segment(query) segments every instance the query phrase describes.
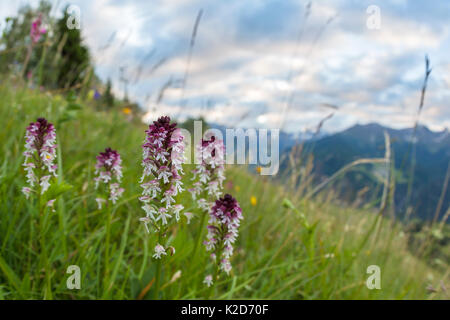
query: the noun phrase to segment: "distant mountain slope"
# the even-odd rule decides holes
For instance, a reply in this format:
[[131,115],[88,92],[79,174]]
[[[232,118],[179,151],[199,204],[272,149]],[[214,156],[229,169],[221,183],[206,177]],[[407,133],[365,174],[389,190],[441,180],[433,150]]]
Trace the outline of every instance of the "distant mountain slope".
[[[318,179],[331,175],[347,164],[357,159],[363,158],[384,157],[385,150],[384,135],[385,130],[390,135],[395,162],[396,176],[395,204],[397,213],[401,215],[405,213],[406,207],[407,179],[411,164],[411,143],[413,135],[413,129],[398,130],[387,128],[377,124],[369,124],[367,125],[357,125],[342,132],[322,138],[314,142],[307,142],[305,147],[312,150],[315,158],[314,165],[314,172],[318,175]],[[448,131],[434,132],[423,126],[419,126],[416,132],[416,163],[412,195],[410,204],[418,216],[423,219],[432,219],[438,203],[450,158],[450,135]],[[369,186],[371,191],[366,197],[367,201],[373,199],[381,193],[381,188],[377,188],[376,176],[380,174],[379,170],[374,170],[373,166],[348,173],[340,184],[341,190],[337,190],[342,198],[348,201],[354,201],[358,191],[365,186]],[[447,189],[440,216],[444,215],[450,201],[450,190]]]

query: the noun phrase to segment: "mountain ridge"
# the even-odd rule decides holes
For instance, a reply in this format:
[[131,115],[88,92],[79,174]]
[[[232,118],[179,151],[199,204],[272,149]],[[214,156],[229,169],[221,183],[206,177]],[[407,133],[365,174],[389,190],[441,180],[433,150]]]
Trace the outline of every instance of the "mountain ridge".
[[[447,129],[436,133],[425,126],[418,126],[414,132],[414,128],[396,129],[385,127],[377,123],[371,123],[364,125],[358,124],[343,131],[312,141],[305,141],[305,149],[310,150],[314,156],[314,164],[315,182],[321,181],[337,172],[341,168],[355,160],[363,158],[381,158],[385,156],[385,148],[384,131],[389,134],[391,142],[391,151],[395,168],[396,185],[395,194],[395,206],[399,217],[403,217],[410,206],[422,220],[432,219],[441,194],[450,158],[450,135]],[[341,184],[340,198],[344,199],[348,202],[355,202],[358,191],[365,186],[369,186],[378,196],[381,191],[379,187],[380,182],[370,178],[374,173],[376,166],[366,164],[366,175],[351,171],[345,175]],[[415,164],[411,198],[410,203],[406,203],[409,172],[411,167],[412,156],[414,152],[412,140],[415,139]],[[447,209],[450,198],[450,193],[448,189],[444,197],[444,204],[439,213],[439,217],[443,216]],[[370,198],[365,198],[366,202],[374,198],[372,193]]]

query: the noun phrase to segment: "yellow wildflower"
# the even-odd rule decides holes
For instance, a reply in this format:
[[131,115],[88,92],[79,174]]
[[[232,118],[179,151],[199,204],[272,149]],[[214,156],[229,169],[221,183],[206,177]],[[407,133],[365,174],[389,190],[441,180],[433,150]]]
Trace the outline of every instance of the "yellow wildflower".
[[91,89],[88,93],[88,99],[91,100],[94,98],[94,94],[95,94],[94,90]]

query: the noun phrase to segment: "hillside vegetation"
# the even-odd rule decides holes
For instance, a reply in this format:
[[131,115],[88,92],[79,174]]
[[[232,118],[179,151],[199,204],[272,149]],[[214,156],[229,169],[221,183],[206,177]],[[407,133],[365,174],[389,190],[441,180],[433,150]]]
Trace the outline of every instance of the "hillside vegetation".
[[[439,132],[433,132],[421,126],[415,131],[411,129],[396,130],[376,124],[357,125],[342,132],[314,141],[305,142],[305,149],[311,150],[314,155],[314,172],[319,177],[330,176],[352,161],[363,158],[375,158],[384,157],[385,149],[384,132],[388,132],[391,142],[391,148],[393,164],[395,168],[395,217],[407,219],[406,215],[412,215],[423,220],[440,220],[444,217],[450,202],[450,190],[445,191],[448,167],[450,159],[450,136],[447,131]],[[383,168],[359,168],[340,181],[339,192],[339,197],[351,203],[358,199],[358,191],[370,185],[370,190],[377,190],[380,180],[384,181]],[[414,178],[410,198],[408,198],[408,187],[411,163],[413,158],[412,145],[412,139],[416,139]],[[366,192],[363,196],[362,204],[381,200],[382,190],[378,188],[378,192]],[[442,202],[439,212],[435,212],[441,200]]]
[[[138,200],[141,190],[138,181],[141,175],[142,143],[146,126],[137,119],[131,119],[120,110],[105,112],[95,111],[89,104],[76,100],[67,100],[61,96],[12,86],[4,82],[0,86],[0,243],[0,299],[88,299],[101,298],[124,299],[146,299],[152,297],[155,263],[152,255],[157,236],[147,234],[139,219],[144,213]],[[444,262],[432,268],[427,261],[411,254],[408,248],[408,237],[398,225],[372,211],[337,207],[325,198],[310,200],[295,197],[294,192],[266,177],[251,174],[245,166],[227,166],[225,192],[231,193],[240,203],[244,216],[232,260],[233,269],[228,277],[222,275],[210,298],[225,299],[448,299],[449,268]],[[199,212],[189,193],[184,191],[176,200],[197,216],[188,225],[184,219],[172,232],[169,241],[176,249],[176,253],[165,261],[159,299],[194,299],[207,297],[207,289],[202,283],[209,258],[203,246],[199,248],[197,256],[192,257],[194,242],[199,231]],[[32,203],[20,192],[26,181],[22,165],[25,128],[38,117],[45,117],[56,126],[58,149],[58,185],[49,190],[57,197],[54,212],[48,208],[39,218]],[[95,156],[107,147],[118,150],[122,156],[125,194],[112,209],[110,239],[106,240],[106,212],[97,209],[93,179]],[[66,286],[68,265],[79,265],[82,277],[80,290],[69,290]],[[381,268],[381,289],[369,290],[366,285],[367,269],[372,264]],[[186,164],[183,181],[189,189],[191,166]],[[103,259],[107,241],[111,249],[109,260]],[[36,230],[38,219],[44,221],[42,230]],[[45,270],[51,271],[48,278],[44,276]],[[41,258],[45,249],[46,259]]]

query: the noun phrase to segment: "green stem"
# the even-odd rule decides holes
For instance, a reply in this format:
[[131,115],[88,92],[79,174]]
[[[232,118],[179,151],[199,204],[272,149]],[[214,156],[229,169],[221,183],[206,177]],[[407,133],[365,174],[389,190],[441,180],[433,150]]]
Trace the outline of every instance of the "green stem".
[[39,241],[41,249],[42,255],[42,264],[44,269],[45,275],[45,281],[46,285],[45,296],[44,294],[45,299],[51,299],[51,284],[50,271],[51,273],[47,252],[45,240],[45,213],[44,207],[41,202],[42,202],[41,192],[41,188],[39,185],[38,190],[38,211],[39,217],[38,215],[39,223]]
[[47,42],[45,42],[43,46],[43,50],[39,65],[38,83],[39,86],[43,85],[43,81],[44,65],[47,53]]
[[51,269],[49,263],[47,251],[45,244],[44,227],[42,222],[42,224],[40,228],[40,243],[42,252],[42,256],[45,273],[46,290],[45,291],[45,299],[51,299],[51,280],[50,275]]
[[[193,274],[194,269],[196,266],[195,262],[196,260],[196,255],[202,239],[203,237],[204,232],[203,231],[207,213],[208,212],[204,211],[201,216],[200,225],[197,233],[197,237],[194,244],[194,248],[192,252],[191,259],[192,262],[188,270],[189,274]],[[184,277],[184,281],[180,282],[180,286],[183,282],[183,285],[185,285],[186,281],[189,280],[188,277]],[[197,283],[196,282],[195,287],[197,287]]]
[[32,50],[32,44],[28,45],[27,54],[24,61],[21,72],[21,78],[22,80],[25,75],[25,73],[28,66],[29,61],[30,61]]
[[29,222],[29,247],[28,266],[28,270],[32,270],[31,265],[32,258],[33,252],[33,247],[34,229],[34,210],[30,213]]
[[[213,290],[216,286],[216,284],[218,280],[220,265],[221,258],[223,250],[223,244],[221,240],[219,246],[215,251],[215,259],[216,259],[215,263],[215,267],[213,277],[213,282],[209,289],[208,293],[206,297],[208,299],[209,299]],[[223,235],[225,231],[222,227],[221,231],[222,235],[221,237],[223,240]]]
[[216,261],[213,275],[212,280],[213,278],[213,282],[208,291],[206,298],[207,299],[209,300],[212,292],[215,287],[218,280],[219,270],[220,258],[221,252],[220,254],[216,254]]
[[108,205],[106,203],[107,213],[106,233],[105,246],[105,259],[104,264],[105,262],[103,281],[104,279],[104,287],[105,293],[110,288],[107,288],[109,271],[109,262],[110,256],[109,258],[110,237],[111,229],[112,211]]
[[[157,262],[155,279],[155,283],[154,300],[159,300],[160,282],[162,267],[162,256]],[[163,237],[163,231],[162,227],[160,228],[158,239],[158,244],[163,245],[161,242]]]
[[201,242],[203,235],[203,231],[207,213],[206,211],[203,211],[200,222],[200,228],[198,233],[197,231],[197,237],[195,242],[194,247],[191,258],[192,258],[192,261],[195,261],[196,254]]

